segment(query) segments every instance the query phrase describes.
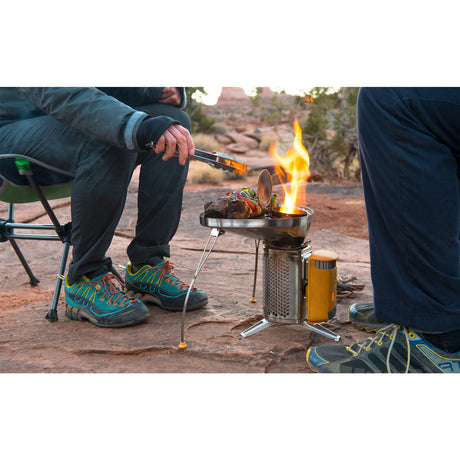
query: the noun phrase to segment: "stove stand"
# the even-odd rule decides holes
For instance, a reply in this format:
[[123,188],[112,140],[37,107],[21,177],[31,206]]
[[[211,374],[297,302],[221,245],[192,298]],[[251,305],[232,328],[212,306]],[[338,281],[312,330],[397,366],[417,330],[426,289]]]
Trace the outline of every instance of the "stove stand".
[[[341,337],[320,324],[311,325],[307,321],[303,321],[300,325],[313,332],[317,333],[335,341],[339,341]],[[263,319],[244,331],[239,334],[245,338],[262,331],[270,327],[276,323],[271,322],[264,318]]]
[[281,248],[264,241],[263,268],[263,309],[264,319],[241,333],[241,337],[247,337],[264,330],[276,323],[285,324],[299,324],[309,330],[336,341],[340,341],[340,336],[334,333],[318,323],[314,324],[307,323],[306,293],[308,281],[308,262],[312,252],[310,241],[305,242],[302,246],[293,248]]

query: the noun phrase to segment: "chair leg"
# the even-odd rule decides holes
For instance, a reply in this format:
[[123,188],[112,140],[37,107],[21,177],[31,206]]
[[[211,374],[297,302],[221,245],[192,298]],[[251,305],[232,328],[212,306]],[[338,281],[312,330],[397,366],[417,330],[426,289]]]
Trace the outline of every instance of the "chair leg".
[[37,286],[40,281],[38,278],[36,278],[28,264],[19,247],[15,240],[11,239],[9,241],[11,244],[16,254],[23,266],[29,278],[31,286]]
[[70,245],[70,241],[65,241],[59,269],[59,272],[57,276],[55,288],[51,305],[49,310],[46,316],[46,319],[51,322],[58,320],[57,307],[63,280],[64,280],[64,274],[66,266]]

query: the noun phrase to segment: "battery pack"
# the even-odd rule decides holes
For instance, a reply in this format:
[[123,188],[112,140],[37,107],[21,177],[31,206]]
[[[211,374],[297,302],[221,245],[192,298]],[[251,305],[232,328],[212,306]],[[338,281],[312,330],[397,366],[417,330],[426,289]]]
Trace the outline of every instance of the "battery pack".
[[337,271],[336,262],[338,257],[334,252],[327,250],[318,250],[313,252],[308,261],[308,282],[306,287],[307,309],[307,322],[312,323],[328,321],[334,317],[336,313],[337,277]]

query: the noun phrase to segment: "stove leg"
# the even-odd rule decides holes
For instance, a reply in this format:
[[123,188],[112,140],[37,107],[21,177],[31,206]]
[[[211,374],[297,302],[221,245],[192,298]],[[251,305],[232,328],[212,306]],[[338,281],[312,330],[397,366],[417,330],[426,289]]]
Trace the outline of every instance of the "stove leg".
[[[185,334],[185,315],[189,297],[191,290],[196,279],[199,273],[203,267],[212,251],[216,243],[219,236],[225,232],[220,229],[216,228],[212,228],[204,249],[197,267],[192,280],[189,286],[184,303],[182,311],[181,330],[181,341],[179,347],[182,348],[182,346],[186,347],[184,338]],[[208,251],[208,246],[212,237],[215,238]]]
[[256,301],[255,295],[256,287],[257,276],[258,264],[258,257],[260,240],[255,240],[255,246],[256,250],[255,257],[255,262],[254,275],[253,286],[252,297],[249,302],[255,303]]
[[336,341],[339,341],[341,337],[324,327],[319,324],[312,325],[305,321],[301,325],[307,329],[308,329],[326,337],[332,339]]
[[243,337],[249,337],[249,336],[264,330],[273,325],[271,324],[274,324],[270,322],[265,319],[264,319],[239,334]]

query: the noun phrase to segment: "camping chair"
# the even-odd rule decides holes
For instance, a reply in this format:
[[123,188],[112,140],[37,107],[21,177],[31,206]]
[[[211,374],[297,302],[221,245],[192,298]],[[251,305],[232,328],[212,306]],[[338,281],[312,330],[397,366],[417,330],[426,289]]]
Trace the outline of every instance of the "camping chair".
[[[7,219],[0,218],[0,242],[9,241],[29,277],[31,286],[35,286],[39,283],[39,279],[35,277],[20,249],[16,240],[24,239],[35,240],[60,240],[64,245],[51,306],[46,316],[49,321],[54,321],[58,320],[57,311],[57,306],[71,242],[71,221],[62,226],[47,200],[69,197],[71,193],[72,179],[69,174],[41,162],[22,155],[8,154],[1,154],[0,159],[0,201],[8,203],[8,215]],[[47,224],[15,223],[14,218],[14,204],[28,203],[40,201],[53,225]],[[17,233],[16,230],[31,231],[33,233]]]

